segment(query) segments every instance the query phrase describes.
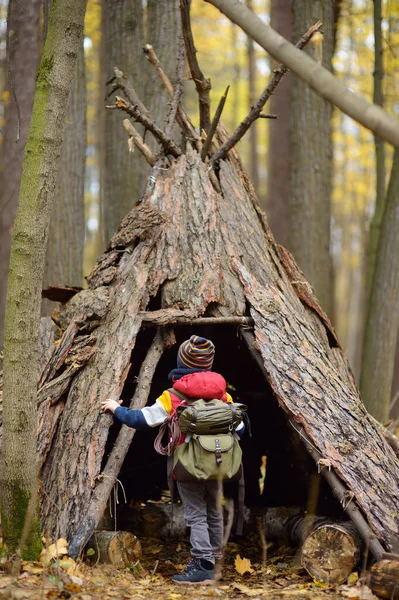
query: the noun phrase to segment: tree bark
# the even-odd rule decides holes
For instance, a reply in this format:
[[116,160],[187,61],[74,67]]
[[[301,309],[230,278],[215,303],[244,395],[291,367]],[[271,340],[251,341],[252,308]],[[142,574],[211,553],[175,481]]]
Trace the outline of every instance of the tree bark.
[[[293,76],[292,85],[290,127],[291,157],[289,211],[289,231],[287,247],[292,253],[314,289],[316,295],[327,314],[331,314],[332,306],[332,268],[330,252],[332,151],[331,120],[332,108],[330,104],[308,87],[307,83]],[[294,39],[298,38],[309,23],[319,20],[323,23],[324,41],[319,45],[308,44],[303,52],[311,54],[315,60],[320,60],[325,68],[331,71],[331,63],[333,48],[333,0],[322,2],[308,0],[299,4],[295,2],[292,7]]]
[[[288,248],[290,213],[289,209],[290,189],[291,149],[290,136],[289,132],[291,115],[291,93],[292,75],[287,73],[272,96],[269,102],[270,113],[278,115],[278,120],[269,120],[268,182],[266,210],[270,227],[277,242]],[[288,41],[292,42],[292,0],[272,0],[270,11],[271,26]],[[277,63],[271,59],[271,69],[276,68]]]
[[399,223],[399,151],[395,151],[390,180],[387,192],[386,203],[381,229],[373,283],[368,311],[364,341],[360,387],[362,398],[367,408],[376,419],[383,423],[388,420],[391,391],[395,360],[395,353],[399,323],[399,308],[397,300],[399,291],[399,238],[397,234]]
[[40,32],[40,14],[41,0],[33,0],[22,5],[14,0],[10,0],[8,6],[7,29],[7,58],[5,67],[8,71],[8,80],[6,88],[9,93],[9,99],[5,106],[3,139],[1,147],[0,166],[0,329],[0,348],[3,348],[4,324],[7,282],[13,222],[16,214],[24,150],[27,139],[30,119],[32,109],[36,75],[40,60],[41,45]]
[[[83,256],[85,233],[84,196],[86,148],[86,87],[83,39],[77,57],[77,65],[69,98],[64,141],[61,152],[61,161],[58,173],[54,205],[52,210],[43,287],[60,285],[67,286],[82,286],[83,280]],[[42,307],[42,315],[50,315],[56,304],[48,300],[43,300]]]
[[354,119],[380,137],[395,146],[399,148],[399,127],[397,120],[379,107],[370,103],[364,98],[352,92],[326,69],[319,65],[294,47],[261,21],[258,17],[237,0],[203,0],[214,5],[230,19],[239,26],[277,60],[286,66],[326,100],[339,108],[346,114]]
[[72,79],[76,66],[76,60],[82,37],[86,0],[54,0],[51,10],[48,33],[37,78],[31,123],[26,147],[17,214],[14,227],[8,284],[4,354],[4,438],[1,475],[2,503],[2,519],[7,547],[13,553],[20,545],[26,557],[37,557],[42,540],[37,516],[36,437],[37,402],[36,393],[38,364],[37,350],[42,280],[51,209],[63,135],[63,126]]
[[[140,198],[149,170],[141,154],[137,152],[133,155],[128,152],[127,139],[122,126],[123,117],[119,112],[107,111],[104,124],[104,133],[103,162],[101,166],[101,223],[103,248],[117,230],[121,220]],[[137,0],[102,0],[102,29],[106,76],[107,81],[114,76],[114,68],[117,67],[130,78],[135,89],[139,91],[143,90],[144,84],[143,69],[145,69],[145,61],[142,49],[144,44],[142,3]],[[102,97],[106,96],[105,89]]]

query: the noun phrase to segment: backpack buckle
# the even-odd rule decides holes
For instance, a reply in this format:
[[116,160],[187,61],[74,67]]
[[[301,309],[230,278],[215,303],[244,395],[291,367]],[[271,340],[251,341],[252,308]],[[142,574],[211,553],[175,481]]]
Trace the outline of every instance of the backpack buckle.
[[195,422],[191,422],[188,429],[188,432],[192,434],[193,433],[194,433],[196,428],[196,424]]
[[215,441],[215,448],[216,462],[219,466],[222,462],[222,453],[219,439],[216,438]]

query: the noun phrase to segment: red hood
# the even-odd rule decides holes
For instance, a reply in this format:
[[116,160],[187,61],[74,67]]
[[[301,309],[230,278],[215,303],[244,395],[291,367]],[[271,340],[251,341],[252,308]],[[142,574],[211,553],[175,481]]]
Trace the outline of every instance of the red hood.
[[207,400],[212,399],[220,399],[226,402],[226,381],[220,374],[210,371],[204,371],[186,375],[173,384],[173,388],[193,398],[202,398]]

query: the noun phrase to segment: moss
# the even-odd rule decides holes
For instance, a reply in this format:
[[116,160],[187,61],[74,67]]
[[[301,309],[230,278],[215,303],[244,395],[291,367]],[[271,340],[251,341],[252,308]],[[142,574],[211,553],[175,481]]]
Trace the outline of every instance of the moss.
[[[17,483],[7,485],[9,496],[9,513],[7,515],[3,505],[1,517],[3,526],[4,539],[9,553],[12,554],[19,548],[22,535],[24,538],[21,552],[23,560],[37,560],[42,549],[41,531],[39,522],[37,506],[32,507],[30,504],[30,494]],[[30,520],[28,531],[24,532],[24,526],[26,518]]]
[[43,57],[37,74],[36,80],[38,85],[42,84],[49,85],[49,77],[52,71],[54,64],[54,54],[47,57]]

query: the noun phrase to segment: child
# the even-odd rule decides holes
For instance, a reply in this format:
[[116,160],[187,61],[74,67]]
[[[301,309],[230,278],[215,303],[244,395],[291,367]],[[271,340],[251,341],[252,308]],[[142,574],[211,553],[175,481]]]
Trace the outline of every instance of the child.
[[[208,584],[213,582],[215,574],[215,560],[222,557],[223,523],[223,516],[221,503],[222,485],[220,481],[215,480],[199,481],[191,483],[176,482],[183,503],[185,520],[190,528],[191,558],[182,574],[176,574],[171,579],[177,584],[191,584],[195,583]],[[179,346],[177,361],[177,368],[172,370],[168,376],[175,390],[191,398],[220,399],[226,402],[233,402],[226,390],[226,382],[220,374],[211,371],[215,352],[214,344],[208,339],[193,335]],[[109,409],[123,423],[138,430],[144,430],[160,425],[183,401],[171,391],[165,390],[152,406],[145,407],[141,410],[133,410],[120,406],[119,402],[109,399],[101,403],[103,413]],[[239,435],[243,432],[245,425],[241,424],[236,430]]]

